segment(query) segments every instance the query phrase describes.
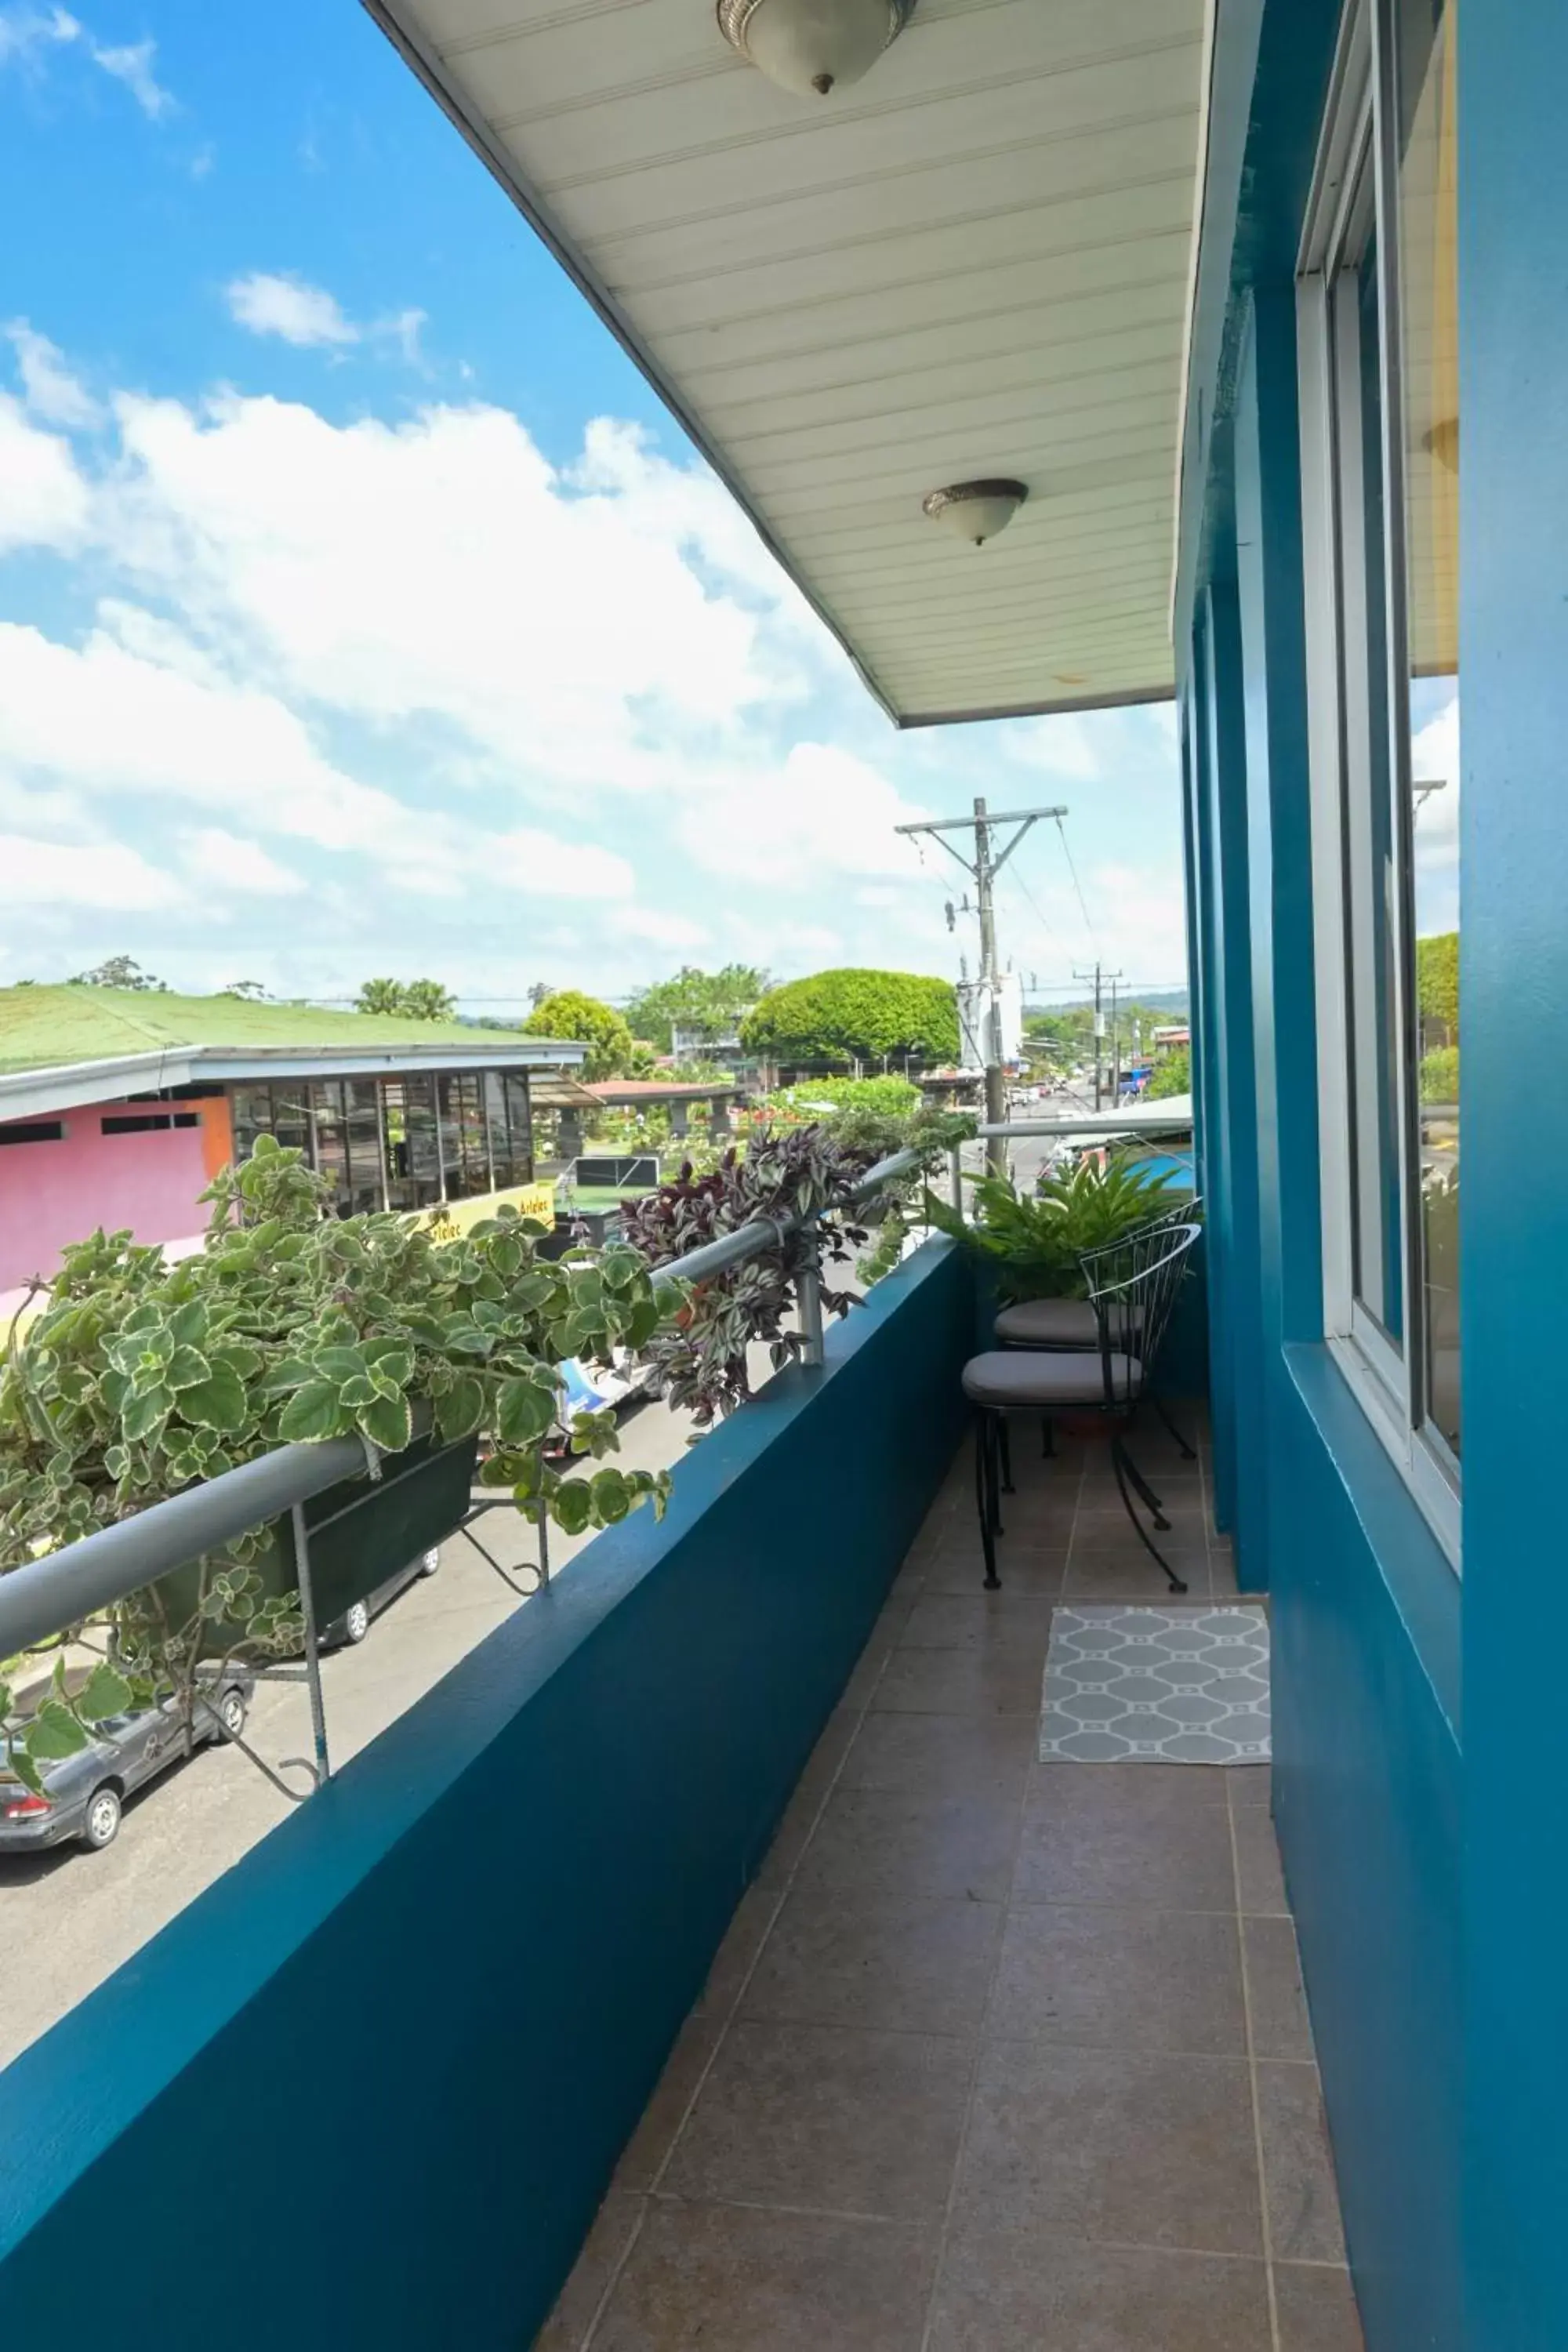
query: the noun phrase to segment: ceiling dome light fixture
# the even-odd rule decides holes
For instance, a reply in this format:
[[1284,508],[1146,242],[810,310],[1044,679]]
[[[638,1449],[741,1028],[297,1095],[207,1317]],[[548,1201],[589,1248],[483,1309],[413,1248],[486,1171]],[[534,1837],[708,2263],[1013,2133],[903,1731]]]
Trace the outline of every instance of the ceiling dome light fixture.
[[931,491],[921,503],[924,513],[977,546],[994,536],[1009,523],[1028,495],[1026,484],[1008,478],[985,478],[955,484]]
[[900,32],[914,9],[915,0],[717,0],[719,27],[732,47],[782,89],[799,97],[826,96],[861,79]]

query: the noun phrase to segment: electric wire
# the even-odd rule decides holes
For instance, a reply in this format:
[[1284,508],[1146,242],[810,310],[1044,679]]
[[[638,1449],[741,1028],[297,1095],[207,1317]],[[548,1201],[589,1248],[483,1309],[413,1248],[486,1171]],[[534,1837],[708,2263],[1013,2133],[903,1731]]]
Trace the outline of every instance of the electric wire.
[[1099,950],[1098,938],[1087,904],[1065,831],[1065,827],[1061,817],[1055,820],[1079,904],[1091,944]]

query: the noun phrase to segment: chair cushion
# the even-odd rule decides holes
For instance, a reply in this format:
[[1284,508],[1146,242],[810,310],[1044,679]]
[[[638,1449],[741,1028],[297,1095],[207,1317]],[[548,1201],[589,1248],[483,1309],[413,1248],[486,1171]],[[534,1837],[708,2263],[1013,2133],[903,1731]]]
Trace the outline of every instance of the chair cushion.
[[[1084,1299],[1044,1298],[1018,1303],[1004,1309],[995,1318],[994,1331],[998,1343],[1015,1346],[1071,1349],[1098,1347],[1100,1339],[1093,1304]],[[1124,1318],[1135,1328],[1141,1327],[1141,1309],[1133,1305]]]
[[[989,1352],[973,1358],[963,1367],[963,1382],[966,1396],[979,1404],[1004,1407],[1047,1407],[1074,1404],[1103,1404],[1106,1393],[1102,1358],[1086,1350],[1055,1353],[1007,1349]],[[1142,1366],[1137,1359],[1115,1354],[1110,1359],[1114,1394],[1121,1399],[1135,1393],[1142,1382]]]

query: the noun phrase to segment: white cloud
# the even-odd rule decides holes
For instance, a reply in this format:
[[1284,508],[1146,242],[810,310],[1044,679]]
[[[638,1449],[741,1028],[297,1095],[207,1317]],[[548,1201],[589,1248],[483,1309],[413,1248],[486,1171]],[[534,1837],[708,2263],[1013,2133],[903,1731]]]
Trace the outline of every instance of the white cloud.
[[102,415],[98,404],[70,373],[58,348],[45,336],[36,331],[26,319],[15,319],[3,331],[15,350],[26,405],[46,423],[67,428],[87,428],[98,424]]
[[86,530],[90,506],[89,490],[78,471],[68,442],[35,427],[13,396],[0,393],[0,552],[25,547],[70,548]]
[[1104,772],[1093,730],[1081,714],[1064,713],[1020,722],[1008,730],[1002,746],[1008,756],[1047,773],[1076,781],[1094,781]]
[[14,63],[24,65],[35,64],[49,47],[74,42],[81,35],[81,26],[61,7],[40,9],[26,6],[0,9],[0,67]]
[[831,744],[807,740],[795,745],[774,771],[752,775],[721,770],[690,780],[679,817],[682,838],[692,857],[712,873],[782,887],[812,880],[829,887],[835,876],[890,877],[911,886],[918,877],[918,853],[894,828],[925,814],[903,799],[893,783],[868,761]]
[[128,89],[139,106],[151,120],[160,120],[176,109],[173,94],[157,82],[152,69],[156,43],[150,37],[135,44],[106,47],[92,43],[89,50],[95,63]]
[[176,904],[182,895],[176,884],[128,845],[113,843],[70,845],[0,834],[0,900],[16,907],[64,906],[142,911]]
[[696,950],[705,944],[710,935],[704,926],[687,918],[649,908],[617,910],[613,919],[616,931],[625,938],[643,941],[660,949],[677,951]]
[[260,335],[274,335],[297,347],[342,346],[358,341],[361,331],[344,314],[333,295],[292,277],[256,271],[230,281],[225,291],[229,310],[237,323]]
[[[308,887],[300,876],[276,861],[259,844],[217,826],[186,832],[182,837],[183,864],[192,881],[220,892],[247,896],[283,897],[302,893]],[[227,900],[220,899],[217,910],[226,915],[232,911]]]

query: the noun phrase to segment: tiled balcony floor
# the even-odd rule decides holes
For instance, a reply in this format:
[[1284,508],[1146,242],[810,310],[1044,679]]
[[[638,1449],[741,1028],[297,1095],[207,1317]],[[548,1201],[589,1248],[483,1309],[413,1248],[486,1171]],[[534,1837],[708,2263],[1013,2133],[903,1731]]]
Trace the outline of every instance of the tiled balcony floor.
[[[559,2352],[1356,2352],[1360,2342],[1263,1769],[1040,1765],[1034,1760],[1042,1666],[1054,1601],[1157,1597],[1163,1582],[1129,1530],[1100,1448],[1080,1458],[1020,1459],[1001,1553],[1004,1592],[983,1594],[966,1457],[954,1465],[732,1928],[540,2346]],[[1197,1601],[1235,1590],[1226,1548],[1209,1539],[1204,1474],[1151,1434],[1136,1449],[1174,1521],[1172,1553]]]

